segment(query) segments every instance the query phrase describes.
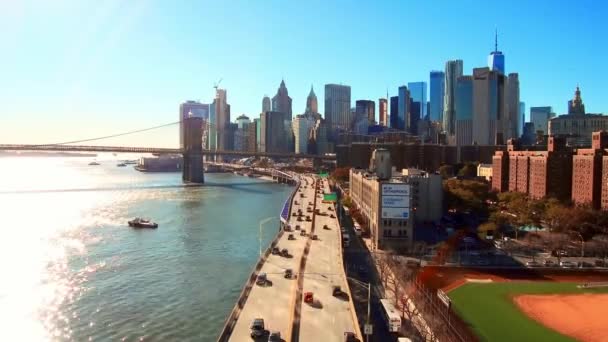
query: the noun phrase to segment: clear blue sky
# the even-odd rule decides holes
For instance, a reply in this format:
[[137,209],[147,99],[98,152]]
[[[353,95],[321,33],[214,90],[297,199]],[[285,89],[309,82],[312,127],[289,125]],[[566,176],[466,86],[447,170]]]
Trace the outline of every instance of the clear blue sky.
[[[293,101],[294,114],[303,112],[310,85],[314,84],[322,113],[324,83],[342,83],[352,86],[352,99],[378,99],[387,93],[394,95],[398,86],[413,81],[428,81],[429,70],[443,69],[447,59],[464,59],[465,74],[477,67],[486,65],[487,55],[493,48],[495,26],[499,31],[499,49],[505,53],[507,72],[519,72],[522,99],[527,106],[552,105],[557,113],[563,113],[579,82],[588,112],[608,112],[606,59],[608,55],[607,4],[602,1],[409,1],[275,1],[174,1],[122,0],[100,1],[73,0],[37,1],[0,1],[0,143],[46,143],[103,135],[176,121],[179,103],[189,99],[211,102],[214,93],[213,84],[222,77],[232,109],[232,119],[243,113],[257,118],[264,94],[274,95],[283,76]],[[177,146],[177,128],[167,128],[157,132],[103,142],[113,144]]]

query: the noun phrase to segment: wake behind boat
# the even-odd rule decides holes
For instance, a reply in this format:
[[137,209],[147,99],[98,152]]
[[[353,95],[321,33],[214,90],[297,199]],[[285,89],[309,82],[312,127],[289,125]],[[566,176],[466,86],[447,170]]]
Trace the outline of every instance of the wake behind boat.
[[148,219],[145,219],[137,217],[137,218],[128,221],[128,225],[131,227],[136,228],[157,228],[158,224],[154,222],[152,222]]
[[92,162],[91,162],[87,165],[93,166],[100,165],[98,162],[94,161]]

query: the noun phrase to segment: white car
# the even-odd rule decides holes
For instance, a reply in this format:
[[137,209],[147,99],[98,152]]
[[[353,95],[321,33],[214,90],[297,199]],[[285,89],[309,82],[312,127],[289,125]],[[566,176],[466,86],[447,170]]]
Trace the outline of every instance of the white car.
[[560,263],[560,267],[565,268],[575,268],[577,266],[576,263],[569,261],[561,261]]

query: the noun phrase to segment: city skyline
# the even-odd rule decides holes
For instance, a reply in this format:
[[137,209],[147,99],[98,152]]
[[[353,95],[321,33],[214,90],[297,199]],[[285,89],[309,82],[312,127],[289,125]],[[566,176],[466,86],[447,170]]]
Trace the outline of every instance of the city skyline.
[[[557,115],[567,113],[567,102],[576,84],[580,84],[591,113],[607,112],[608,102],[602,95],[601,58],[604,47],[595,45],[593,38],[605,35],[606,28],[574,24],[578,22],[598,22],[601,11],[597,7],[581,5],[565,10],[553,2],[527,3],[525,12],[517,2],[506,4],[495,18],[479,19],[478,12],[497,12],[490,7],[481,10],[470,4],[442,4],[443,9],[436,19],[440,24],[422,21],[422,15],[411,17],[426,34],[409,36],[407,29],[390,24],[397,13],[406,6],[410,12],[422,14],[434,6],[387,2],[352,7],[336,1],[320,14],[318,25],[296,18],[297,4],[268,3],[257,7],[251,4],[197,4],[189,8],[157,3],[138,3],[130,4],[65,1],[59,5],[29,2],[1,4],[0,19],[6,26],[0,41],[9,53],[0,57],[0,62],[9,67],[1,81],[0,114],[4,119],[0,134],[6,142],[45,143],[95,136],[171,122],[179,105],[189,99],[209,103],[214,99],[213,84],[222,78],[221,88],[227,89],[233,120],[243,113],[252,118],[259,117],[260,101],[264,95],[274,94],[281,79],[285,80],[293,100],[294,116],[302,113],[311,84],[318,89],[317,97],[324,99],[324,84],[343,84],[351,87],[351,107],[356,99],[376,100],[387,95],[396,97],[398,87],[409,82],[429,82],[429,71],[443,70],[446,60],[463,59],[465,71],[487,65],[487,55],[494,50],[494,28],[498,26],[499,48],[505,55],[506,73],[519,72],[520,98],[529,107],[552,106]],[[344,59],[321,57],[355,49],[360,40],[387,47],[389,53],[381,60],[367,52]],[[178,146],[177,128],[171,128],[171,133],[115,140],[119,143],[132,142],[148,145]],[[380,24],[362,28],[350,27],[348,33],[342,31],[341,24],[359,13],[369,13],[381,19]],[[428,53],[417,56],[400,53],[401,47],[388,48],[390,41],[407,39]],[[572,22],[568,29],[555,35],[553,22]],[[294,48],[306,38],[314,46],[309,52]],[[237,18],[230,27],[217,28],[223,18]],[[462,26],[459,15],[475,16],[476,20]],[[217,17],[205,16],[205,22],[196,21],[197,13],[217,13]],[[267,14],[267,23],[258,23],[256,15]],[[534,8],[542,8],[544,16],[540,22]],[[456,39],[447,39],[444,35],[448,27]],[[267,49],[278,46],[277,53],[268,56]],[[319,113],[325,114],[324,101],[319,101]],[[554,52],[550,61],[545,57],[548,51]],[[561,46],[576,46],[576,49],[560,49]],[[204,38],[204,45],[191,44]],[[32,133],[24,136],[26,127]],[[512,24],[517,15],[518,25]]]

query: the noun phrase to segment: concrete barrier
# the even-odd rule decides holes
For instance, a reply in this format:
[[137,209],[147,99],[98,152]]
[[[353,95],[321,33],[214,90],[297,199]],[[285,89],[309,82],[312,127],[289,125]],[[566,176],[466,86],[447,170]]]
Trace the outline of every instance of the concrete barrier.
[[311,237],[315,231],[316,202],[316,182],[313,182],[314,193],[313,204],[313,209],[311,230],[300,261],[297,284],[297,288],[295,294],[295,296],[292,300],[292,311],[293,313],[291,319],[292,324],[287,336],[289,337],[291,342],[295,342],[299,341],[300,323],[303,291],[304,274],[307,258],[312,242]]
[[[285,231],[279,228],[278,232],[254,267],[238,298],[236,303],[226,320],[217,341],[220,342],[224,342],[228,341],[237,322],[239,315],[245,304],[260,270],[270,254],[273,247],[277,245],[278,241],[284,232]],[[291,218],[291,209],[294,197],[300,187],[300,182],[298,181],[296,186],[289,198],[290,202],[289,209],[289,214]]]

